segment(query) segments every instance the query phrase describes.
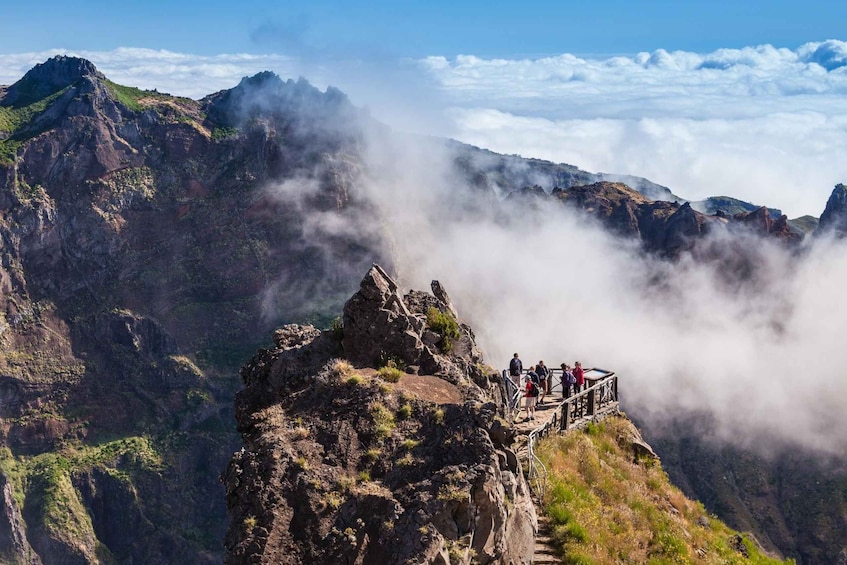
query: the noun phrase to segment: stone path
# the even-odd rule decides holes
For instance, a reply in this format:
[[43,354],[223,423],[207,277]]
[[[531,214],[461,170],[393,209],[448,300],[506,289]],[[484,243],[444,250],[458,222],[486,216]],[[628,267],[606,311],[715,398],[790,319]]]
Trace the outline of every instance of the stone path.
[[535,545],[534,554],[531,563],[537,565],[561,564],[563,562],[555,549],[551,535],[552,533],[552,527],[549,517],[543,514],[542,510],[538,504],[536,504],[536,511],[538,518],[538,532],[535,539]]
[[553,415],[563,400],[561,396],[557,396],[546,395],[544,404],[536,406],[535,420],[526,420],[526,411],[522,409],[521,417],[515,420],[514,424],[520,435],[525,435],[549,421],[553,418]]
[[[563,401],[560,395],[547,395],[545,403],[537,406],[534,420],[528,420],[525,411],[521,412],[521,417],[515,419],[514,425],[518,432],[516,452],[520,460],[525,460],[527,456],[527,436],[534,430],[551,421]],[[544,512],[539,501],[535,500],[536,513],[538,521],[538,530],[535,540],[534,553],[531,563],[537,565],[561,564],[562,560],[559,556],[552,538],[552,525],[549,518]],[[617,410],[618,402],[605,406],[603,411],[595,416],[581,419],[572,423],[571,429],[577,429],[593,419],[601,418]]]

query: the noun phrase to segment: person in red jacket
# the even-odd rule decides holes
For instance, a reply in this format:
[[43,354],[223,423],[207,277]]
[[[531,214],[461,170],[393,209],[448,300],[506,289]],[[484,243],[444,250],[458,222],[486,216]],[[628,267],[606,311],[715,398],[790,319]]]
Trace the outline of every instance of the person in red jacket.
[[576,360],[573,372],[573,374],[576,380],[574,387],[574,393],[581,391],[584,387],[585,380],[584,377],[584,372],[580,362]]
[[526,420],[535,420],[535,411],[537,399],[540,392],[540,388],[537,375],[532,371],[529,372],[526,379],[525,398],[525,403],[527,412],[527,416]]

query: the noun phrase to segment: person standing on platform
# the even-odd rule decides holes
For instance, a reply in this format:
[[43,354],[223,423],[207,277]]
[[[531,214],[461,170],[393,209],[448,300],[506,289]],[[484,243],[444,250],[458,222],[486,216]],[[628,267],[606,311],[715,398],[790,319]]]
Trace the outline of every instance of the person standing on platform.
[[575,387],[576,380],[569,365],[563,362],[560,366],[562,370],[562,399],[569,398],[571,395],[572,391]]
[[549,393],[549,386],[550,376],[549,369],[544,364],[542,359],[535,368],[535,371],[538,376],[539,381],[540,395],[537,403],[542,405],[545,395]]
[[540,386],[538,382],[537,376],[534,372],[530,371],[527,376],[525,393],[527,416],[526,420],[535,420],[535,411],[536,403],[540,390]]
[[510,361],[509,368],[509,373],[513,382],[516,387],[520,387],[521,383],[521,379],[520,378],[522,370],[522,363],[519,357],[518,353],[514,353],[513,359]]
[[509,364],[509,376],[514,387],[509,394],[513,395],[510,401],[510,406],[512,410],[516,410],[519,414],[521,409],[520,404],[520,400],[523,393],[523,384],[521,380],[522,363],[517,352],[515,353]]
[[583,390],[585,381],[584,376],[584,372],[580,362],[576,360],[573,372],[576,381],[575,386],[575,393]]

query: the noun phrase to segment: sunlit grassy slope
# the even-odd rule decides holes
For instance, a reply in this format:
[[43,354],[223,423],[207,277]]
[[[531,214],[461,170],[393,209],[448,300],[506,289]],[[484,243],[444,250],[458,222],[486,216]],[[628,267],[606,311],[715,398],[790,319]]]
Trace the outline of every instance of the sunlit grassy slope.
[[564,562],[570,564],[643,563],[650,564],[703,563],[722,564],[751,563],[755,564],[794,563],[768,557],[749,536],[737,533],[706,512],[701,503],[690,500],[670,483],[659,462],[651,458],[635,458],[630,441],[637,433],[631,422],[623,417],[614,417],[588,427],[585,431],[552,437],[541,442],[537,451],[550,474],[543,509],[550,516],[557,546],[561,548]]

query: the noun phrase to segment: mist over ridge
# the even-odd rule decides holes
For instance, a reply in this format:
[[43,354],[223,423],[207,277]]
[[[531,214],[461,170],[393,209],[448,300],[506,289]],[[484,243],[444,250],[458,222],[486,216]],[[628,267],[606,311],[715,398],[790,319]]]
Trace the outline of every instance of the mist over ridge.
[[[355,187],[378,212],[340,216],[333,213],[307,214],[305,223],[310,234],[364,234],[369,238],[388,238],[401,283],[408,288],[424,286],[433,277],[443,282],[478,335],[490,363],[501,367],[516,350],[530,363],[542,358],[552,365],[576,360],[616,370],[625,380],[627,409],[655,425],[704,413],[715,421],[703,436],[768,453],[796,444],[830,455],[843,455],[847,442],[841,431],[847,422],[847,389],[839,343],[847,328],[847,308],[839,298],[847,278],[847,246],[823,234],[793,248],[746,231],[715,230],[676,262],[645,253],[635,241],[619,237],[582,213],[557,205],[526,206],[520,201],[508,202],[509,189],[493,183],[494,198],[456,171],[462,146],[433,138],[406,135],[366,119],[348,125],[350,138],[360,137],[362,167],[352,172]],[[267,188],[278,199],[298,202],[322,190],[308,174]],[[276,284],[272,292],[285,294],[285,286]],[[550,178],[534,179],[552,189]]]
[[841,241],[827,237],[808,238],[798,249],[750,233],[716,230],[676,262],[645,254],[636,242],[618,237],[583,214],[560,206],[525,207],[519,202],[500,202],[500,207],[481,202],[475,190],[453,174],[451,149],[441,143],[393,135],[368,136],[363,185],[391,234],[401,283],[412,289],[438,277],[477,333],[490,364],[504,367],[514,350],[522,354],[527,364],[542,359],[553,366],[574,360],[619,371],[626,394],[626,408],[656,424],[704,411],[715,419],[715,426],[702,432],[718,440],[766,451],[796,444],[836,456],[844,453],[847,441],[842,432],[847,421],[847,381],[842,370],[846,360],[838,344],[847,329],[847,309],[840,297],[847,279],[847,246]]

